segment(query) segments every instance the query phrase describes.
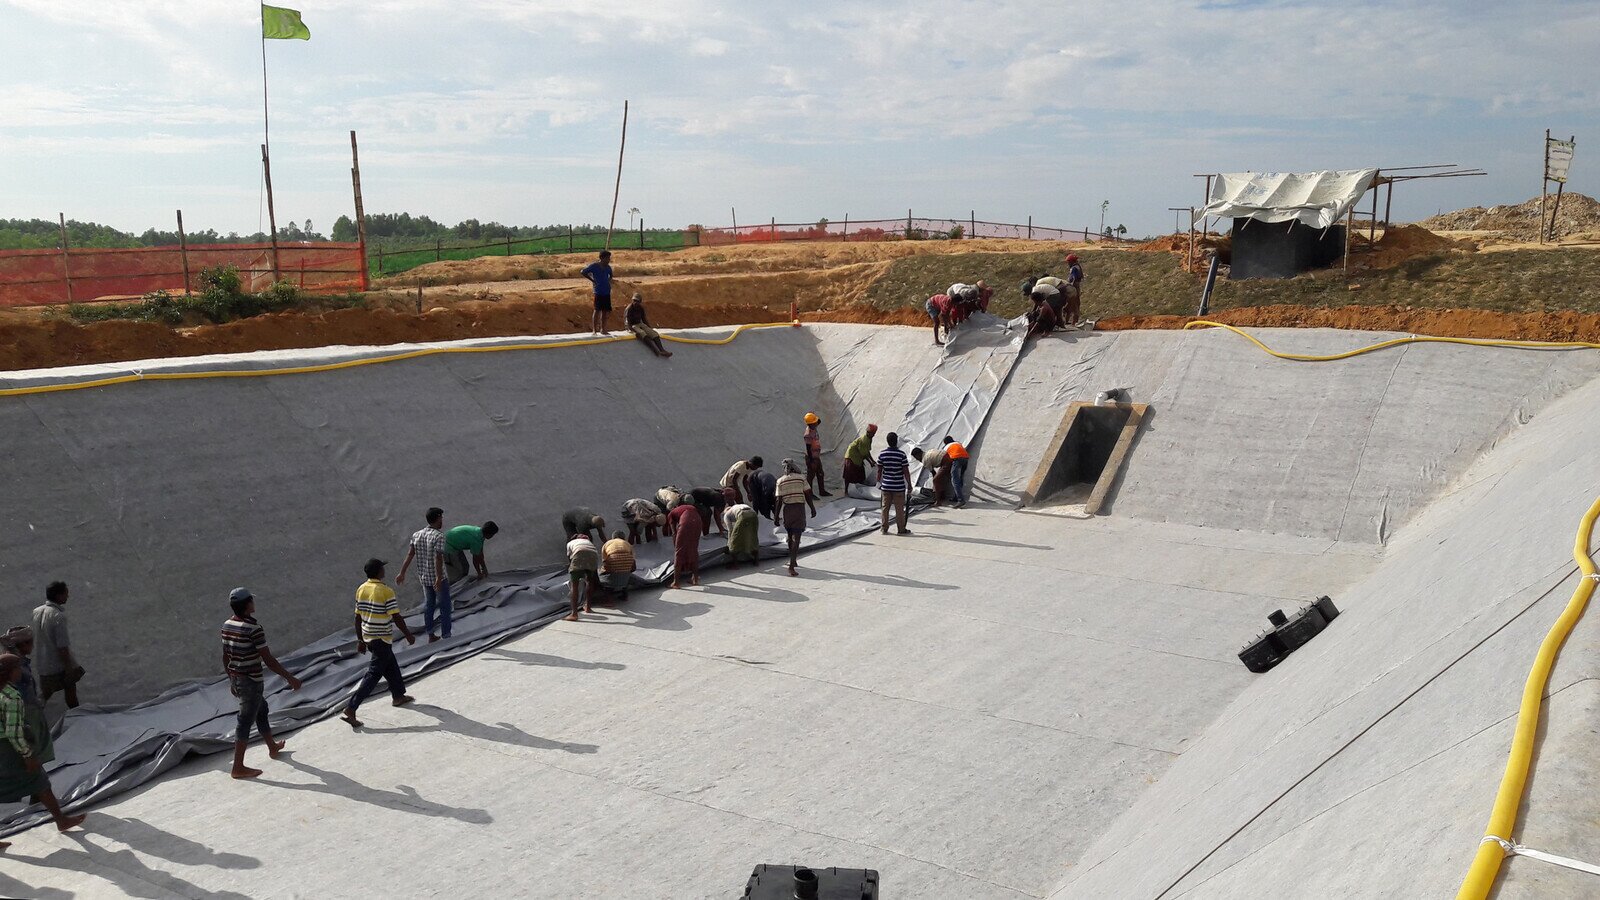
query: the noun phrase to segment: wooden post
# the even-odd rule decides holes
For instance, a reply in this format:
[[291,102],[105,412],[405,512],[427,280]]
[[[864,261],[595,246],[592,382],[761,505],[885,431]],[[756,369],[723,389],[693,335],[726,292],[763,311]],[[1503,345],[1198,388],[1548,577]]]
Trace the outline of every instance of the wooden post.
[[625,152],[626,134],[629,104],[625,99],[624,111],[619,152],[619,158],[614,189],[614,195],[610,221],[608,227],[605,249],[610,250],[611,242],[620,190],[620,180],[622,172],[623,158]]
[[844,217],[843,232],[843,239],[847,241],[848,237],[849,217],[847,212]]
[[420,314],[423,310],[423,290],[422,281],[419,276],[416,281],[416,287],[417,291],[416,300],[416,311]]
[[1348,279],[1349,273],[1349,257],[1351,245],[1351,234],[1353,230],[1353,220],[1355,203],[1352,202],[1347,212],[1346,232],[1344,245],[1343,274],[1346,279]]
[[1392,195],[1393,191],[1393,182],[1392,179],[1387,182],[1387,187],[1385,203],[1384,222],[1386,230],[1389,226],[1391,221]]
[[908,208],[906,231],[905,238],[910,240],[912,229],[912,211]]
[[442,238],[436,238],[436,261],[442,260]]
[[1375,246],[1376,240],[1377,215],[1378,199],[1378,184],[1375,179],[1372,189],[1373,193],[1371,216],[1369,224],[1369,248]]
[[377,248],[378,256],[378,268],[381,276],[385,271],[384,264],[384,250],[381,245]]
[[180,251],[184,280],[184,294],[188,297],[191,293],[191,281],[189,261],[187,255],[186,236],[181,209],[176,211],[177,226],[180,243]]
[[975,210],[969,210],[969,229],[967,235],[967,239],[974,239],[976,236],[975,219]]
[[1188,250],[1186,257],[1185,268],[1186,272],[1192,273],[1196,254],[1196,233],[1194,220],[1195,207],[1190,207],[1189,243]]
[[1027,236],[1030,241],[1033,237],[1033,230],[1032,217],[1030,213],[1027,220]]
[[645,250],[645,240],[644,227],[642,215],[639,220],[639,229],[638,233],[639,241],[639,250]]
[[574,226],[569,223],[568,232],[568,253],[574,252]]
[[261,147],[270,231],[271,259],[274,286],[281,280],[278,241],[276,232],[274,202],[269,158],[266,145],[262,143]]
[[352,153],[352,173],[357,232],[361,268],[360,275],[361,290],[365,291],[370,289],[369,268],[367,261],[367,247],[364,214],[364,208],[360,177],[358,152],[356,132],[351,129],[350,134]]
[[64,280],[67,300],[69,304],[74,302],[74,295],[72,287],[70,265],[69,239],[63,213],[58,213],[60,232]]
[[775,243],[777,240],[777,235],[775,217],[771,217],[769,225],[769,229],[773,240]]
[[1546,205],[1548,190],[1549,151],[1550,132],[1547,128],[1544,141],[1544,163],[1541,175],[1541,191],[1540,224],[1538,243],[1544,243]]
[[506,239],[506,255],[508,259],[512,254],[512,235],[508,232]]
[[732,222],[732,227],[735,238],[737,240],[738,229],[736,212],[736,208],[730,206],[730,211]]

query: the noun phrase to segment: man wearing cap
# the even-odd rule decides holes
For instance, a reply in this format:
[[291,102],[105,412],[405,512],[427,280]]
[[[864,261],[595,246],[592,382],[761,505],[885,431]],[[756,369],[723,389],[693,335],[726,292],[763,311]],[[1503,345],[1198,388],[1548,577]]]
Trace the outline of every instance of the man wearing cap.
[[[445,535],[447,553],[445,557],[446,579],[451,582],[467,578],[475,569],[477,581],[488,577],[485,556],[485,542],[499,533],[498,525],[491,520],[480,526],[458,525],[448,530]],[[470,552],[472,568],[467,565]]]
[[397,576],[396,583],[403,585],[407,570],[414,560],[417,564],[417,574],[424,592],[424,625],[430,643],[441,639],[435,632],[435,617],[437,612],[441,635],[447,639],[452,636],[452,613],[453,607],[445,563],[447,543],[443,529],[442,508],[432,507],[425,512],[425,527],[411,536],[406,557]]
[[291,691],[298,691],[303,684],[278,662],[267,645],[264,629],[254,617],[255,605],[252,593],[243,586],[230,592],[229,603],[233,615],[224,622],[221,631],[224,672],[229,679],[231,691],[240,702],[234,747],[234,757],[231,775],[235,780],[253,778],[262,774],[261,770],[245,766],[245,755],[253,723],[265,743],[271,758],[278,758],[285,742],[274,741],[269,722],[269,711],[263,684],[263,665],[286,680]]
[[877,430],[877,424],[868,424],[864,433],[850,444],[845,451],[843,470],[844,493],[846,497],[851,496],[850,489],[852,484],[865,486],[869,484],[866,471],[866,466],[876,466],[876,461],[872,454],[872,443]]
[[360,728],[363,724],[357,717],[357,709],[372,693],[380,680],[386,680],[391,693],[393,705],[399,707],[413,702],[414,698],[406,694],[403,673],[395,657],[392,645],[394,627],[398,627],[409,645],[416,641],[400,612],[395,592],[384,583],[386,562],[378,559],[370,559],[364,566],[365,581],[356,592],[356,629],[358,653],[371,653],[368,669],[341,716],[353,728]]
[[612,307],[611,299],[613,272],[610,262],[611,254],[609,250],[602,250],[597,261],[590,264],[580,271],[581,276],[591,282],[593,289],[593,296],[592,333],[609,335],[607,320]]
[[821,419],[814,413],[808,412],[805,416],[806,429],[803,435],[805,450],[805,479],[808,489],[813,479],[816,483],[815,497],[833,496],[825,488],[825,484],[819,426]]

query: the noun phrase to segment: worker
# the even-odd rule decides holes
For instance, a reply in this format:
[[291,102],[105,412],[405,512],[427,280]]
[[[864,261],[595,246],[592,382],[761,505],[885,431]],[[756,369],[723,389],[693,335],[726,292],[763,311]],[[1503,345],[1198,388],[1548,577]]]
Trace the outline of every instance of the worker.
[[601,549],[601,573],[600,577],[603,587],[620,602],[627,602],[633,572],[638,568],[632,548],[632,543],[622,530],[613,531],[612,537]]
[[686,502],[692,502],[698,507],[702,520],[702,536],[708,535],[714,518],[719,534],[726,534],[722,518],[722,514],[729,504],[726,496],[720,488],[696,487],[691,490],[686,497]]
[[942,328],[947,338],[952,333],[955,326],[952,315],[953,303],[947,294],[936,294],[929,297],[925,304],[925,309],[932,322],[935,345],[943,346],[944,342],[940,338],[940,333]]
[[1038,285],[1034,288],[1032,310],[1027,314],[1028,329],[1024,339],[1032,339],[1047,335],[1055,330],[1060,320],[1057,310],[1060,305],[1061,293],[1048,285]]
[[622,507],[622,521],[628,526],[628,539],[631,544],[638,544],[646,541],[654,543],[657,539],[657,529],[665,529],[667,518],[654,501],[641,498],[628,500]]
[[764,461],[760,455],[735,461],[722,478],[720,484],[725,493],[730,492],[729,503],[746,503],[745,494],[753,494],[749,489],[749,480],[754,473],[762,468]]
[[597,549],[605,540],[605,520],[587,507],[576,507],[566,511],[562,517],[563,534],[569,541],[574,534],[588,535],[591,530],[595,533],[592,543]]
[[580,612],[590,612],[591,600],[599,583],[600,554],[595,542],[590,539],[587,533],[573,530],[565,547],[568,560],[569,594],[570,614],[564,618],[568,621],[579,621]]
[[1067,278],[1066,307],[1065,324],[1069,327],[1077,327],[1080,320],[1080,311],[1081,295],[1084,278],[1084,273],[1078,258],[1075,254],[1069,254],[1066,259],[1069,269]]
[[934,508],[942,507],[951,494],[951,461],[943,446],[926,452],[919,448],[913,449],[911,455],[923,465],[925,470],[932,473],[933,497]]
[[789,561],[788,571],[791,576],[797,576],[797,560],[801,536],[806,528],[808,508],[811,517],[815,517],[816,510],[808,479],[800,474],[800,467],[791,459],[784,459],[783,464],[785,474],[776,481],[778,511],[777,516],[786,533]]
[[977,285],[958,282],[947,287],[946,294],[952,303],[951,318],[954,324],[958,325],[978,309],[982,298],[982,292]]
[[671,536],[674,532],[674,525],[670,515],[671,511],[683,502],[684,492],[673,485],[666,485],[657,490],[655,497],[655,502],[661,513],[667,517],[663,530],[664,535]]
[[[475,570],[475,580],[482,580],[488,577],[485,556],[485,542],[495,536],[499,530],[496,522],[488,521],[479,526],[459,525],[451,528],[445,533],[446,543],[445,566],[448,580],[454,582],[466,578]],[[468,554],[471,554],[471,570],[468,565]]]
[[750,480],[751,502],[762,519],[772,519],[776,525],[776,489],[777,475],[764,469],[753,473]]
[[612,253],[608,250],[602,250],[597,261],[590,264],[580,271],[581,276],[592,284],[593,294],[592,333],[597,334],[609,335],[607,320],[612,309],[611,294],[614,273],[610,262]]
[[993,289],[987,285],[986,280],[981,279],[976,282],[977,296],[975,311],[987,313],[991,299],[993,295]]
[[1050,306],[1056,318],[1058,327],[1064,319],[1064,312],[1066,304],[1067,288],[1066,282],[1060,278],[1048,275],[1037,278],[1033,291],[1043,297]]
[[805,477],[808,488],[814,478],[816,484],[815,496],[821,497],[832,496],[825,488],[825,483],[819,426],[821,421],[816,414],[809,412],[805,415],[806,428],[803,437],[805,452]]
[[741,559],[748,557],[753,565],[759,564],[759,516],[750,504],[739,503],[729,507],[724,515],[727,528],[727,551],[729,560],[728,569],[737,569]]
[[852,484],[865,486],[869,484],[866,472],[866,466],[877,466],[871,450],[873,439],[878,429],[876,424],[868,424],[864,433],[847,447],[843,464],[844,495],[850,497],[850,488]]
[[632,296],[630,303],[625,309],[625,323],[630,331],[656,355],[661,358],[670,358],[673,354],[665,348],[659,333],[649,324],[641,293],[635,292]]
[[668,516],[674,537],[673,578],[670,586],[675,590],[685,584],[698,585],[699,544],[703,528],[698,505],[687,499],[670,510]]
[[970,456],[964,445],[957,441],[949,434],[943,438],[945,452],[951,463],[951,476],[954,502],[952,506],[959,508],[964,506],[967,498],[966,487],[966,475]]

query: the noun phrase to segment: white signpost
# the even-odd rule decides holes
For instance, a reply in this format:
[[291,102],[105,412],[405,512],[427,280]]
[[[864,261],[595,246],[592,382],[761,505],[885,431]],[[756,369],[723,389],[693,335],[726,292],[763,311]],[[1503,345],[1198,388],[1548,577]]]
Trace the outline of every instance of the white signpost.
[[[1539,232],[1539,241],[1554,240],[1556,218],[1575,147],[1575,135],[1565,141],[1551,138],[1547,128],[1545,140],[1545,161],[1541,193],[1541,220]],[[1544,216],[1548,194],[1548,184],[1553,181],[1557,183],[1558,187],[1553,208],[1547,221]]]

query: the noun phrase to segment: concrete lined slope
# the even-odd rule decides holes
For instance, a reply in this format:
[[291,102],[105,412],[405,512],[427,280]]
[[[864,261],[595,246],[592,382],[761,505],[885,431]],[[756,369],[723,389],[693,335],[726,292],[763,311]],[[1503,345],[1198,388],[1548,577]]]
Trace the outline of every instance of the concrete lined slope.
[[[1554,399],[1600,374],[1600,353],[1499,350],[1440,344],[1412,345],[1334,363],[1299,363],[1274,359],[1234,334],[1218,331],[1063,334],[1034,344],[1008,383],[977,448],[975,466],[984,496],[1013,500],[1028,478],[991,473],[981,460],[986,452],[1006,459],[1046,445],[1068,403],[1120,386],[1152,408],[1109,509],[1111,515],[1380,544],[1460,476],[1480,455]],[[1399,335],[1321,330],[1263,329],[1252,331],[1276,349],[1306,353],[1339,353]]]
[[[1401,532],[1372,576],[1337,597],[1345,613],[1325,633],[1252,685],[1082,859],[1053,897],[1231,897],[1289,884],[1295,896],[1442,896],[1453,892],[1477,847],[1505,761],[1521,687],[1541,638],[1569,599],[1577,571],[1570,558],[1573,531],[1600,486],[1592,451],[1600,434],[1593,410],[1600,401],[1600,383],[1593,383],[1556,402],[1468,471],[1456,488]],[[1518,838],[1550,852],[1591,860],[1600,854],[1600,827],[1591,815],[1600,623],[1591,609],[1564,649],[1548,690],[1552,694]],[[1511,862],[1500,896],[1593,896],[1593,883],[1522,859]]]
[[[656,359],[632,342],[578,348],[434,356],[318,374],[154,382],[0,399],[0,420],[14,464],[0,472],[0,492],[20,514],[0,525],[0,623],[24,622],[52,578],[71,582],[75,650],[90,671],[85,698],[100,703],[142,699],[174,680],[216,672],[215,632],[229,588],[244,583],[279,610],[271,638],[280,650],[298,647],[348,625],[350,596],[365,558],[376,555],[398,563],[427,505],[445,507],[447,525],[495,519],[504,531],[488,546],[491,565],[504,569],[560,559],[559,515],[571,505],[587,505],[613,520],[622,502],[666,484],[712,485],[735,458],[762,453],[774,468],[783,455],[800,456],[803,413],[823,409],[828,443],[839,447],[858,432],[857,411],[892,426],[939,357],[904,330],[831,325],[748,331],[726,346],[677,346],[670,362]],[[261,357],[174,362],[179,369],[260,367]],[[385,352],[334,348],[299,361]],[[421,599],[412,583],[402,591],[403,602]],[[32,373],[17,381],[37,384],[51,373]],[[837,457],[829,456],[830,479],[837,483]],[[277,366],[296,359],[295,354],[274,354]]]

